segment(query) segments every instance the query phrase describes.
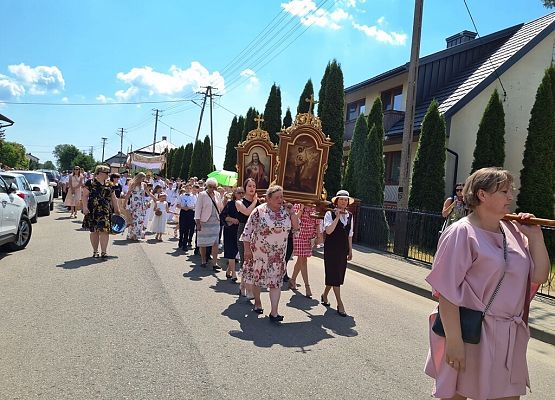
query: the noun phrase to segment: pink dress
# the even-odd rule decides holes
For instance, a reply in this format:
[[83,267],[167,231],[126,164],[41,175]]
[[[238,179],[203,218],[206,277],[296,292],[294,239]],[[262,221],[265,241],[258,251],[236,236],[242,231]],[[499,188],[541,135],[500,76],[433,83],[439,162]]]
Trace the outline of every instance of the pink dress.
[[[298,234],[293,237],[293,256],[308,257],[312,256],[312,239],[316,237],[316,230],[317,222],[315,218],[311,216],[311,213],[315,212],[315,207],[304,206],[299,222],[300,224],[300,230]],[[298,204],[294,204],[294,212],[297,213],[300,208]]]
[[[507,239],[508,251],[508,262],[505,278],[495,299],[483,320],[480,344],[464,344],[465,350],[466,367],[464,372],[458,372],[445,362],[445,338],[435,334],[431,329],[437,314],[437,307],[429,317],[430,349],[425,369],[426,374],[435,379],[434,397],[451,398],[457,393],[475,400],[481,400],[522,395],[526,395],[526,386],[530,387],[526,358],[529,330],[523,318],[528,276],[532,273],[533,265],[526,238],[512,222],[501,221]],[[436,297],[440,294],[454,304],[477,310],[484,310],[502,275],[505,265],[503,254],[503,234],[483,230],[471,224],[466,217],[449,226],[440,239],[432,270],[426,279],[431,286]]]

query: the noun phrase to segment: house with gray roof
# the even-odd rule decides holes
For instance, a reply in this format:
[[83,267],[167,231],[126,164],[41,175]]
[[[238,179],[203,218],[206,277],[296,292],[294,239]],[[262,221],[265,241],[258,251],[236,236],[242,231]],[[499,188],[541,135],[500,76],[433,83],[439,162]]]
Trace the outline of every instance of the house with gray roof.
[[[523,153],[530,113],[537,90],[545,71],[555,60],[555,12],[532,21],[521,24],[478,38],[475,32],[463,31],[446,39],[446,49],[420,58],[417,85],[417,93],[411,159],[414,160],[421,124],[430,102],[435,98],[439,103],[439,109],[446,119],[448,157],[446,165],[446,196],[452,192],[453,182],[464,181],[470,172],[478,127],[484,110],[491,95],[496,88],[500,94],[505,112],[505,167],[515,175],[515,186],[519,188],[519,173],[522,168]],[[381,97],[384,108],[384,157],[386,165],[386,182],[385,201],[392,204],[396,203],[399,178],[400,162],[408,73],[408,63],[345,88],[345,125],[344,146],[347,157],[356,119],[359,114],[368,112],[376,97]]]

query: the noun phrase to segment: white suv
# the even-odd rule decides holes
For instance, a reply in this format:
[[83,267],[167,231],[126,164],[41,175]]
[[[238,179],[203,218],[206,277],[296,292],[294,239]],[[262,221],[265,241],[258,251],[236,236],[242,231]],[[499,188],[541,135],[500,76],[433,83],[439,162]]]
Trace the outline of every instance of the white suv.
[[8,185],[6,181],[0,177],[0,245],[5,245],[10,250],[20,250],[26,247],[30,240],[32,231],[32,225],[27,213],[27,209],[25,201],[16,194],[17,188],[14,184]]

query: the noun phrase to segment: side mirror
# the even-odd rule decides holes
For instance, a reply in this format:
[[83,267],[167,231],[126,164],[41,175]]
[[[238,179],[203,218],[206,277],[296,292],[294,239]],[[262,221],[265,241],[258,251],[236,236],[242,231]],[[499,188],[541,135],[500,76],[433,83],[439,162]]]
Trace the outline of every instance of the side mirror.
[[55,182],[49,182],[49,186],[54,187],[58,186],[57,185],[57,183]]
[[40,187],[37,186],[33,186],[32,189],[33,192],[39,192],[41,191]]

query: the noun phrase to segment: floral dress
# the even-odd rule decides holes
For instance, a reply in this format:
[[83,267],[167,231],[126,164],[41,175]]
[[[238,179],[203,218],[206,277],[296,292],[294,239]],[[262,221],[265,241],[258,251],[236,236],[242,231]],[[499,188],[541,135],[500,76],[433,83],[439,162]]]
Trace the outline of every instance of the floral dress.
[[145,189],[141,186],[139,187],[135,187],[131,192],[129,205],[127,207],[131,214],[132,219],[131,224],[128,228],[127,239],[145,239],[146,225],[145,216],[147,211],[148,205],[145,199]]
[[277,212],[272,211],[266,204],[262,204],[255,209],[249,217],[242,234],[240,240],[250,242],[250,246],[253,256],[251,261],[245,262],[242,274],[243,280],[248,284],[253,284],[258,287],[277,288],[281,287],[286,268],[285,256],[286,252],[288,235],[291,228],[291,220],[289,214],[283,207]]
[[[316,229],[317,225],[317,220],[310,215],[316,211],[314,207],[304,206],[303,211],[299,220],[300,226],[300,230],[298,235],[294,236],[293,241],[294,244],[293,249],[293,255],[300,257],[308,257],[312,256],[312,239],[316,237],[317,233]],[[300,204],[295,204],[293,211],[297,213],[300,208]]]
[[85,217],[82,225],[84,229],[87,229],[91,232],[111,232],[112,202],[111,204],[113,189],[109,186],[101,183],[95,179],[86,181],[85,186],[89,193],[87,205],[89,212]]

